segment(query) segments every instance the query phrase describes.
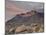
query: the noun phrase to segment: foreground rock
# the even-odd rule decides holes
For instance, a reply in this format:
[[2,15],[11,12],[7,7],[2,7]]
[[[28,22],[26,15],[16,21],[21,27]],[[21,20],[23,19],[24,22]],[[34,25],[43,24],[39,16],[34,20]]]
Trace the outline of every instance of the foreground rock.
[[18,33],[23,32],[33,32],[30,26],[20,25],[22,26],[17,27],[15,31],[16,32]]
[[22,32],[26,33],[30,33],[35,32],[33,33],[38,32],[44,32],[44,28],[43,24],[37,23],[32,23],[32,24],[27,26],[23,24],[19,26],[12,28],[9,30],[9,33],[24,33]]
[[34,23],[31,25],[33,32],[43,32],[44,31],[44,27],[43,24],[38,23]]
[[24,32],[26,30],[25,25],[20,25],[22,26],[17,27],[15,31],[15,32],[19,33],[17,32]]

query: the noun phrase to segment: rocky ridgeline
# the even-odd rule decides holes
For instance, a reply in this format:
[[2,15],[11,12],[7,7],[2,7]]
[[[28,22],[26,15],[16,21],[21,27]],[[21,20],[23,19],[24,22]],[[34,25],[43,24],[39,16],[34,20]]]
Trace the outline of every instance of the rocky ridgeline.
[[23,17],[35,15],[37,12],[33,10],[30,11],[30,12],[18,14],[15,16],[23,16]]

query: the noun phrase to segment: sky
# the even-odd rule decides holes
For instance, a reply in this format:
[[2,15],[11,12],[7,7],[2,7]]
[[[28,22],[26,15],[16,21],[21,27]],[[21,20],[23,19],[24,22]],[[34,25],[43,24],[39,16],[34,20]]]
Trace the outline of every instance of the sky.
[[6,1],[5,6],[5,21],[7,21],[11,19],[15,16],[17,15],[15,14],[19,14],[28,12],[32,10],[32,9],[37,11],[38,12],[44,12],[44,3],[36,2],[32,2],[20,1],[16,1],[6,0],[5,3]]

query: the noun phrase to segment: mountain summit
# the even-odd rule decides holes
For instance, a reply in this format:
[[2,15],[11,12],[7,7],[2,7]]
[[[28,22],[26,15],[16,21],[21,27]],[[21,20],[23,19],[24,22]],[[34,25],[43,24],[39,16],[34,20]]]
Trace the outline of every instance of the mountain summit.
[[23,17],[35,15],[36,13],[36,11],[32,10],[30,12],[18,14],[15,16],[23,16]]

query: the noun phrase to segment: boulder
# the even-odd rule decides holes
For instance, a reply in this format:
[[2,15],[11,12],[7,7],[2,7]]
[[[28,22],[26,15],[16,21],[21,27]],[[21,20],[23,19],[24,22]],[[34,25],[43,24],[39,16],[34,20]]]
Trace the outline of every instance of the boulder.
[[18,32],[22,32],[26,30],[25,25],[20,25],[22,26],[17,27],[15,31],[15,32],[20,33]]

